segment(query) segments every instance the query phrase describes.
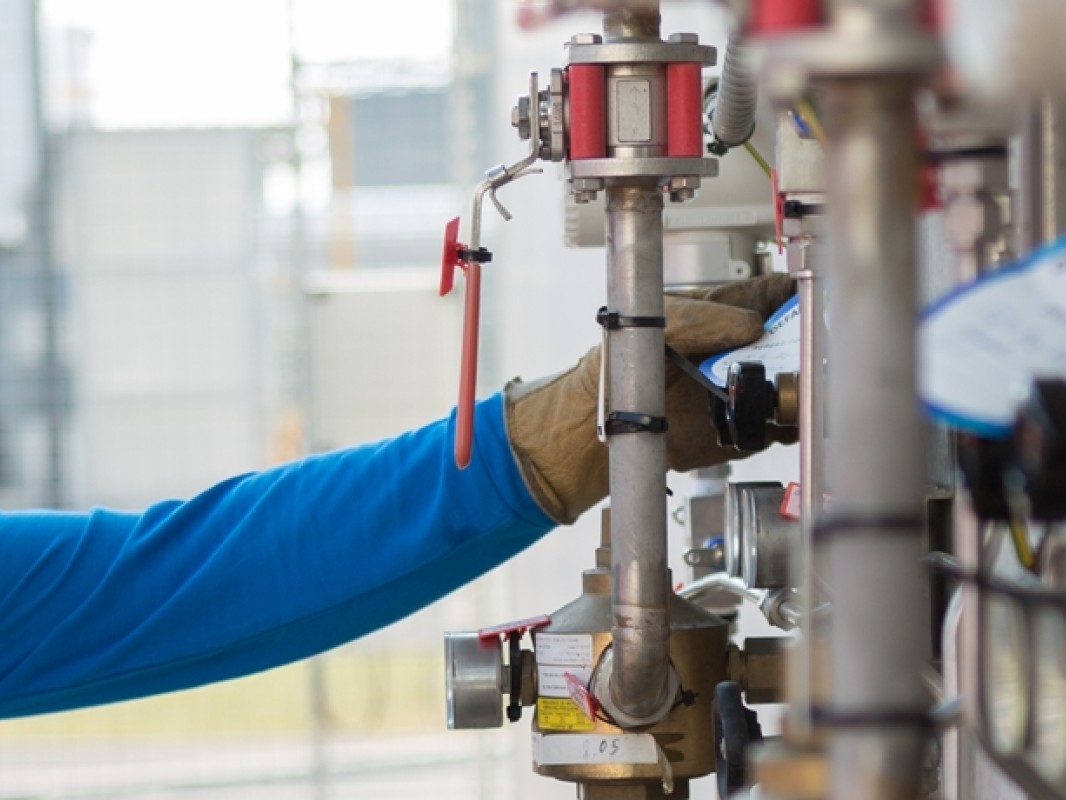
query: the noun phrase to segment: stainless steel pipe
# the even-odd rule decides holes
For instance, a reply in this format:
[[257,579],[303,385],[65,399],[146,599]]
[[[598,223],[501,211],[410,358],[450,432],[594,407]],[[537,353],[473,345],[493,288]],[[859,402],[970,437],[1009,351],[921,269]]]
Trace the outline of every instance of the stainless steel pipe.
[[825,80],[830,236],[828,282],[830,299],[828,484],[833,496],[834,527],[818,537],[833,608],[829,640],[833,694],[829,708],[831,799],[895,800],[918,797],[925,736],[920,722],[927,702],[920,674],[928,656],[928,613],[920,561],[923,551],[924,447],[916,390],[917,254],[915,220],[918,163],[913,79],[899,76]]
[[[646,719],[660,712],[669,686],[669,630],[668,607],[671,591],[668,575],[666,521],[666,439],[662,433],[640,432],[613,435],[609,442],[613,592],[613,667],[610,698],[629,718]],[[662,191],[655,187],[616,187],[607,189],[606,230],[608,308],[624,316],[662,317],[664,313],[662,282]],[[609,385],[610,409],[665,417],[665,336],[662,328],[623,328],[609,332]]]
[[[609,698],[614,716],[625,724],[648,724],[669,712],[672,688],[669,657],[670,631],[668,608],[671,595],[667,558],[666,435],[649,431],[611,435],[609,442],[612,555],[612,647]],[[663,317],[663,194],[654,179],[634,178],[606,188],[607,308],[623,316]],[[608,332],[609,409],[665,418],[665,338],[663,328],[648,327],[622,328]],[[656,7],[650,10],[619,9],[604,14],[604,39],[609,42],[618,39],[660,41],[660,16]],[[666,140],[654,135],[636,151],[626,147],[609,147],[611,157],[665,156]],[[648,130],[666,136],[665,104],[649,103]],[[612,65],[608,72],[608,86],[617,71],[629,71],[628,65]],[[615,104],[609,93],[608,113]]]

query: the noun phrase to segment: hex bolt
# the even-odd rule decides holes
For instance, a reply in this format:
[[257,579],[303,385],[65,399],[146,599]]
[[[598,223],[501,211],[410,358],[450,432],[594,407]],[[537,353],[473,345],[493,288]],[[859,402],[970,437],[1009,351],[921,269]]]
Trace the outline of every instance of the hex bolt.
[[603,189],[603,181],[598,178],[575,178],[570,180],[570,190],[575,202],[579,204],[585,204],[595,200],[598,192]]
[[699,38],[698,34],[692,33],[677,33],[669,35],[667,41],[672,44],[699,44]]
[[603,40],[601,35],[592,33],[580,33],[572,36],[570,40],[570,44],[581,45],[601,44]]
[[685,202],[691,200],[695,197],[695,190],[699,188],[701,184],[701,180],[699,176],[679,176],[670,179],[669,187],[670,200],[673,202]]
[[511,112],[511,121],[512,127],[516,128],[520,139],[524,141],[530,138],[532,129],[531,110],[531,99],[527,96],[520,96],[517,101]]

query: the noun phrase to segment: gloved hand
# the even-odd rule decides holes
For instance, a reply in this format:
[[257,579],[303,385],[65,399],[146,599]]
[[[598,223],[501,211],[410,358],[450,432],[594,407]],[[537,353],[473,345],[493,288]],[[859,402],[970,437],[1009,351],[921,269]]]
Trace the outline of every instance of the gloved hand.
[[[524,480],[543,510],[557,522],[569,524],[608,493],[608,448],[597,439],[596,428],[600,349],[597,345],[572,368],[560,374],[532,382],[511,381],[505,389],[506,424],[511,445]],[[706,290],[665,295],[666,342],[696,365],[717,352],[749,344],[761,335],[764,322],[794,291],[793,281],[785,274],[775,274]],[[708,393],[672,363],[666,363],[667,464],[670,469],[684,471],[719,464],[741,455],[736,449],[719,447],[710,419]]]

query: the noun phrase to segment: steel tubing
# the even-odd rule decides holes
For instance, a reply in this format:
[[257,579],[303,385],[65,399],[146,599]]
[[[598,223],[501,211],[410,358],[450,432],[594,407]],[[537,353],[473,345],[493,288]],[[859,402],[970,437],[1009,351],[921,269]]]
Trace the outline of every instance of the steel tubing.
[[809,613],[823,598],[815,598],[817,586],[813,526],[821,511],[825,493],[824,476],[825,447],[824,414],[825,383],[824,379],[825,345],[823,288],[820,265],[815,263],[823,248],[808,243],[802,246],[803,263],[801,269],[793,273],[797,280],[801,325],[799,391],[800,506],[801,534],[794,560],[799,570],[800,595],[805,619],[803,634],[797,642],[794,657],[789,660],[791,670],[789,706],[789,729],[799,740],[809,735],[815,676],[814,659],[815,642],[822,633],[814,629],[818,623]]
[[833,495],[832,516],[837,524],[818,528],[820,560],[824,564],[833,610],[829,638],[833,696],[826,714],[830,745],[831,799],[906,800],[918,797],[925,737],[921,716],[927,703],[920,673],[928,656],[927,603],[922,579],[924,468],[923,431],[916,396],[916,323],[917,299],[915,207],[917,180],[915,82],[900,76],[825,81],[830,233],[828,283],[831,310],[829,346],[828,483]]
[[[631,719],[650,719],[661,711],[669,685],[669,630],[668,605],[671,593],[667,563],[666,506],[666,439],[660,432],[637,432],[612,435],[609,443],[613,593],[613,665],[610,700]],[[608,308],[624,316],[663,317],[662,191],[653,187],[614,187],[607,189],[606,230]],[[665,336],[662,328],[636,326],[609,332],[609,401],[611,410],[635,412],[655,417],[665,417]]]

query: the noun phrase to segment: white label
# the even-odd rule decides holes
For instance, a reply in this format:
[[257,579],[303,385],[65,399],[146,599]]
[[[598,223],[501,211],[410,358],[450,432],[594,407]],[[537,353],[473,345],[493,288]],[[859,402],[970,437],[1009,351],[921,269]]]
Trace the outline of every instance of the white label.
[[535,640],[537,663],[543,665],[589,667],[593,666],[593,637],[589,634],[581,634],[573,635],[536,633]]
[[924,405],[936,417],[970,432],[993,436],[1008,435],[1016,412],[1034,378],[1063,378],[1066,374],[1066,243],[1061,241],[1012,268],[1005,269],[958,290],[924,312],[919,330],[921,354],[920,392]]
[[591,677],[592,667],[585,667],[550,665],[541,665],[538,659],[538,696],[561,698],[570,697],[570,690],[565,675],[569,673],[579,680],[581,684],[587,686]]
[[658,764],[656,743],[652,734],[548,734],[534,733],[532,744],[533,759],[535,764],[545,766],[576,764]]
[[700,366],[701,371],[718,386],[726,387],[730,365],[736,362],[761,362],[765,367],[766,379],[772,381],[778,373],[798,372],[800,360],[800,317],[797,296],[793,296],[775,312],[765,324],[763,336],[750,345],[717,355],[703,362]]

